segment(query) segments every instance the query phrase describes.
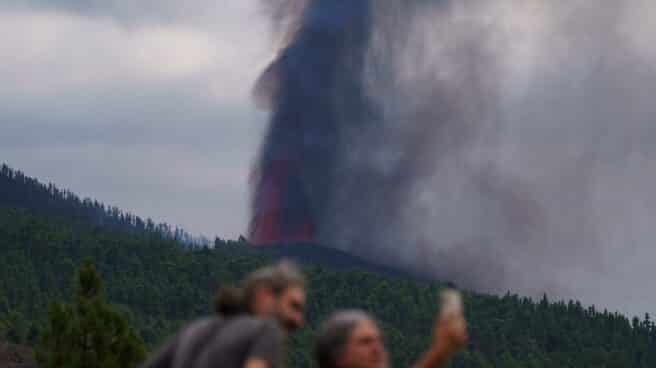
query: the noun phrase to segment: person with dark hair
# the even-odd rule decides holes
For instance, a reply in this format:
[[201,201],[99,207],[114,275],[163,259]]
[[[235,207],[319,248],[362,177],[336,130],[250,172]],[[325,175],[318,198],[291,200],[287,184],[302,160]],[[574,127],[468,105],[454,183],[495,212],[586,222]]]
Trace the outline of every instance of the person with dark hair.
[[[333,315],[320,326],[315,345],[315,357],[319,368],[388,368],[388,355],[380,329],[374,319],[364,312],[356,310],[340,311]],[[435,324],[433,341],[430,348],[414,366],[414,368],[444,368],[452,356],[466,344],[467,334],[464,319],[457,316],[441,315]]]
[[215,303],[216,316],[203,319],[193,322],[176,335],[145,363],[141,368],[205,368],[214,367],[237,368],[281,368],[284,364],[284,346],[286,335],[301,327],[304,323],[305,287],[304,277],[294,264],[284,261],[277,264],[254,271],[243,280],[240,287],[223,287]]
[[244,296],[243,290],[238,287],[231,285],[226,285],[221,288],[217,294],[214,303],[214,307],[216,314],[225,317],[229,317],[247,313],[243,303]]

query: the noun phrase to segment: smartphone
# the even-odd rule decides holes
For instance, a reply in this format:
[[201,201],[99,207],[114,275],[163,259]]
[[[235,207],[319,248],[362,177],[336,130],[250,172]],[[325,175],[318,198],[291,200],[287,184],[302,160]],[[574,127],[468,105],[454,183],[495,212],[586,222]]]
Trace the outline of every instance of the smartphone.
[[440,293],[440,314],[445,317],[459,317],[463,316],[463,305],[461,293],[456,290],[452,289],[446,289]]

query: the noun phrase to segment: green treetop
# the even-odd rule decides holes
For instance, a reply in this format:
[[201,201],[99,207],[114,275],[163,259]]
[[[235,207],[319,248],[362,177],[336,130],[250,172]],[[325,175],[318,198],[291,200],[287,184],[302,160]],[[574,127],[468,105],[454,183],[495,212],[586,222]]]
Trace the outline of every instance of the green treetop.
[[93,368],[134,367],[145,358],[145,349],[143,341],[128,325],[126,318],[113,307],[105,302],[102,292],[102,281],[91,260],[84,260],[77,276],[77,291],[74,303],[70,304],[55,302],[50,304],[48,312],[48,326],[44,332],[37,350],[37,359],[42,368]]

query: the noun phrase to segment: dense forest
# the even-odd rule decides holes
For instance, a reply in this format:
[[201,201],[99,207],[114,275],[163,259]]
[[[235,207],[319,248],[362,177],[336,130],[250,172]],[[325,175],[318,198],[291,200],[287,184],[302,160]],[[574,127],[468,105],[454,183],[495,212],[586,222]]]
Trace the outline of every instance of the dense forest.
[[[119,309],[151,349],[186,322],[209,312],[213,293],[220,285],[234,282],[253,269],[271,261],[270,256],[239,242],[217,242],[216,247],[186,248],[173,239],[107,229],[96,225],[68,221],[64,218],[39,215],[23,209],[0,208],[0,334],[12,342],[34,345],[46,327],[48,304],[53,301],[71,302],[75,275],[83,259],[91,258],[104,281],[107,299]],[[466,311],[470,324],[471,340],[467,350],[458,356],[451,367],[656,367],[656,328],[648,315],[630,320],[621,315],[583,306],[577,302],[551,302],[545,297],[537,302],[514,295],[500,296],[465,294]],[[420,283],[407,278],[386,276],[362,270],[339,271],[308,265],[306,269],[310,284],[307,314],[309,325],[294,336],[290,353],[291,367],[311,367],[310,348],[313,331],[320,319],[335,309],[353,307],[371,311],[382,322],[395,366],[407,366],[427,345],[440,284]]]
[[110,230],[127,232],[133,234],[146,234],[175,239],[186,245],[208,244],[207,240],[200,237],[195,237],[178,227],[173,227],[165,223],[155,223],[150,219],[144,219],[129,212],[125,212],[114,206],[108,206],[95,200],[87,199],[81,199],[75,194],[67,190],[63,190],[52,184],[44,184],[35,178],[27,176],[21,171],[15,170],[3,163],[0,167],[0,206],[27,209],[35,213],[59,217],[76,222],[83,222],[103,227]]

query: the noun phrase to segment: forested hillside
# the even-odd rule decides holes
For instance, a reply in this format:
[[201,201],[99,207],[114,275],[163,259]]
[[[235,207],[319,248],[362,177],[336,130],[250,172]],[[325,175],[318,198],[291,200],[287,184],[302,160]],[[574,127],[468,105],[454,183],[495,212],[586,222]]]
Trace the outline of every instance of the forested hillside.
[[[217,248],[185,249],[174,240],[144,235],[109,231],[97,226],[69,223],[63,219],[36,215],[25,210],[2,208],[0,215],[0,333],[13,342],[33,344],[45,324],[47,303],[53,300],[66,300],[71,293],[72,279],[83,257],[92,257],[105,282],[108,300],[120,307],[151,348],[185,322],[209,312],[212,292],[221,284],[233,282],[251,270],[270,261],[268,256],[237,242],[217,242]],[[466,294],[466,310],[471,329],[471,342],[467,351],[459,355],[452,367],[656,367],[656,329],[648,316],[639,320],[584,307],[575,302],[551,303],[545,299],[538,302],[512,295],[496,296]],[[294,337],[294,347],[290,352],[293,367],[310,366],[309,347],[313,329],[331,310],[347,307],[362,308],[373,312],[383,324],[395,366],[406,366],[426,347],[440,285],[418,284],[410,279],[383,276],[365,271],[333,271],[317,267],[309,267],[310,290],[307,314],[310,325]]]
[[165,223],[156,223],[149,219],[144,219],[128,212],[123,211],[114,206],[108,206],[95,200],[80,198],[75,194],[67,190],[61,189],[53,184],[44,184],[35,178],[27,176],[22,172],[11,168],[4,163],[0,167],[0,206],[27,209],[35,213],[59,217],[74,222],[81,222],[103,227],[109,230],[127,232],[133,234],[147,234],[176,239],[187,245],[207,242],[203,239],[196,238],[179,228],[175,228]]

